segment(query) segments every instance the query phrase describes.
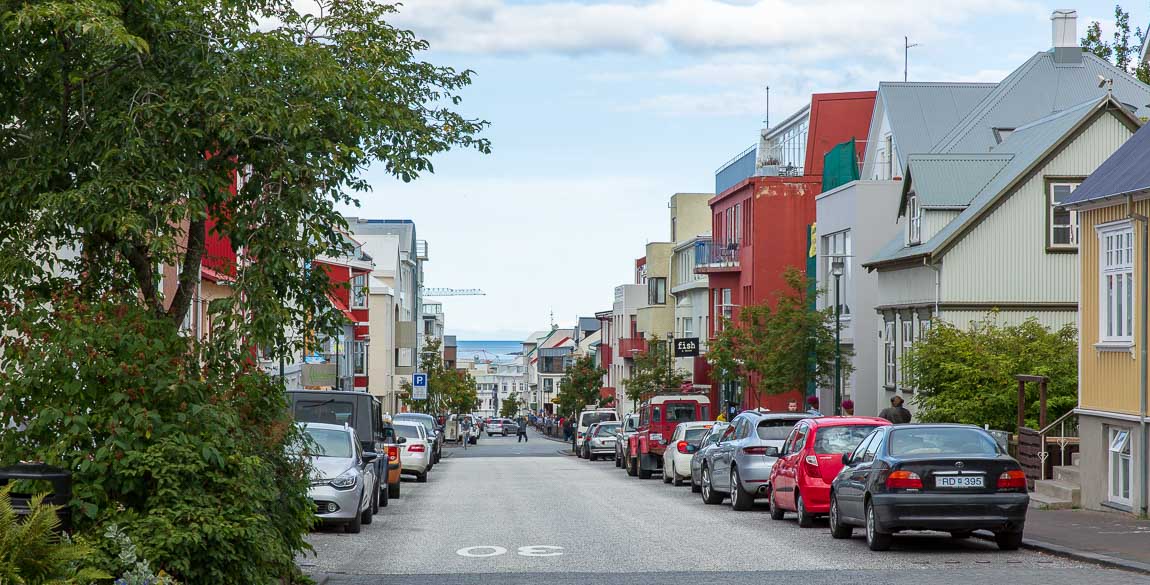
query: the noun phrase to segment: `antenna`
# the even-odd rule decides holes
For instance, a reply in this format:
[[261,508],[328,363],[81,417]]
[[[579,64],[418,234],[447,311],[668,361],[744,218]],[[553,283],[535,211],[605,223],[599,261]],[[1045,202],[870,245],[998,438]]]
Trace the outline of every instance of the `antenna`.
[[763,121],[764,127],[769,128],[769,95],[770,89],[769,85],[765,86],[766,96],[766,103],[765,116]]
[[909,49],[915,47],[919,46],[919,43],[910,44],[908,36],[904,36],[904,82],[908,81],[908,71]]

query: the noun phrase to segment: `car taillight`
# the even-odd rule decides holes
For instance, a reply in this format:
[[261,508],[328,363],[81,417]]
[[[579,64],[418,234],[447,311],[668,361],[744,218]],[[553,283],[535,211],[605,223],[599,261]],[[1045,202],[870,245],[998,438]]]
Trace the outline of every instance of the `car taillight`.
[[913,472],[905,471],[894,471],[887,477],[886,486],[889,489],[920,489],[924,486],[920,477]]
[[1027,484],[1025,473],[1020,470],[1011,470],[1003,473],[997,478],[997,490],[1026,490]]
[[423,444],[413,444],[408,447],[408,452],[425,452],[426,448]]
[[686,454],[688,451],[688,442],[684,441],[679,441],[676,447],[678,452]]
[[751,455],[765,455],[767,447],[763,446],[756,446],[752,447],[744,447],[742,450],[744,454]]
[[389,461],[396,461],[399,457],[399,450],[397,446],[388,446],[387,449],[388,457]]
[[808,455],[804,457],[804,461],[808,468],[808,473],[815,475],[820,475],[819,467],[819,463],[818,458],[814,455]]

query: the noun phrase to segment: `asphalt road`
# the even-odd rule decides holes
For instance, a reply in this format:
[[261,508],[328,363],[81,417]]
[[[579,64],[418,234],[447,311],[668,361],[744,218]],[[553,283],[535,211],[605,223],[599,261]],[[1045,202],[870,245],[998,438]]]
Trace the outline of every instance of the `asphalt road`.
[[994,582],[1043,585],[1150,585],[1150,577],[1093,566],[1029,551],[1001,552],[992,544],[977,540],[955,541],[942,534],[899,535],[891,552],[869,552],[859,531],[850,542],[831,539],[825,524],[802,530],[792,521],[772,522],[764,505],[748,512],[734,512],[728,505],[708,506],[687,488],[629,477],[609,461],[590,462],[562,454],[566,446],[533,433],[528,443],[516,443],[515,437],[483,437],[477,447],[451,448],[424,485],[405,481],[401,500],[393,500],[359,536],[318,531],[309,538],[317,553],[299,561],[305,570],[331,585],[376,583],[434,585],[480,582],[482,574],[495,574],[500,585],[545,583],[555,585],[703,583],[709,585],[787,581],[808,584],[977,584]]

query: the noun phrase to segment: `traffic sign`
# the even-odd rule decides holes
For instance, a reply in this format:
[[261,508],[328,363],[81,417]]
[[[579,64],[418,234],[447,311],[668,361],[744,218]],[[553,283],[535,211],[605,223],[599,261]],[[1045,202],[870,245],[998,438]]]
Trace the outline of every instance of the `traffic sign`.
[[428,376],[426,373],[415,373],[413,376],[412,387],[413,385],[412,400],[426,400],[428,396],[427,392]]

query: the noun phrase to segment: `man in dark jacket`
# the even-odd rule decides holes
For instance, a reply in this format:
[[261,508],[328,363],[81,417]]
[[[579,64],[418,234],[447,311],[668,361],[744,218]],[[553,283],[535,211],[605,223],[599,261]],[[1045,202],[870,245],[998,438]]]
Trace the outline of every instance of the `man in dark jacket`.
[[910,423],[912,416],[909,410],[903,407],[904,399],[897,395],[891,398],[891,406],[882,410],[878,417],[888,420],[893,424],[901,424]]
[[527,435],[527,421],[524,417],[520,417],[518,422],[517,433],[517,442],[523,441],[525,442],[528,440]]

